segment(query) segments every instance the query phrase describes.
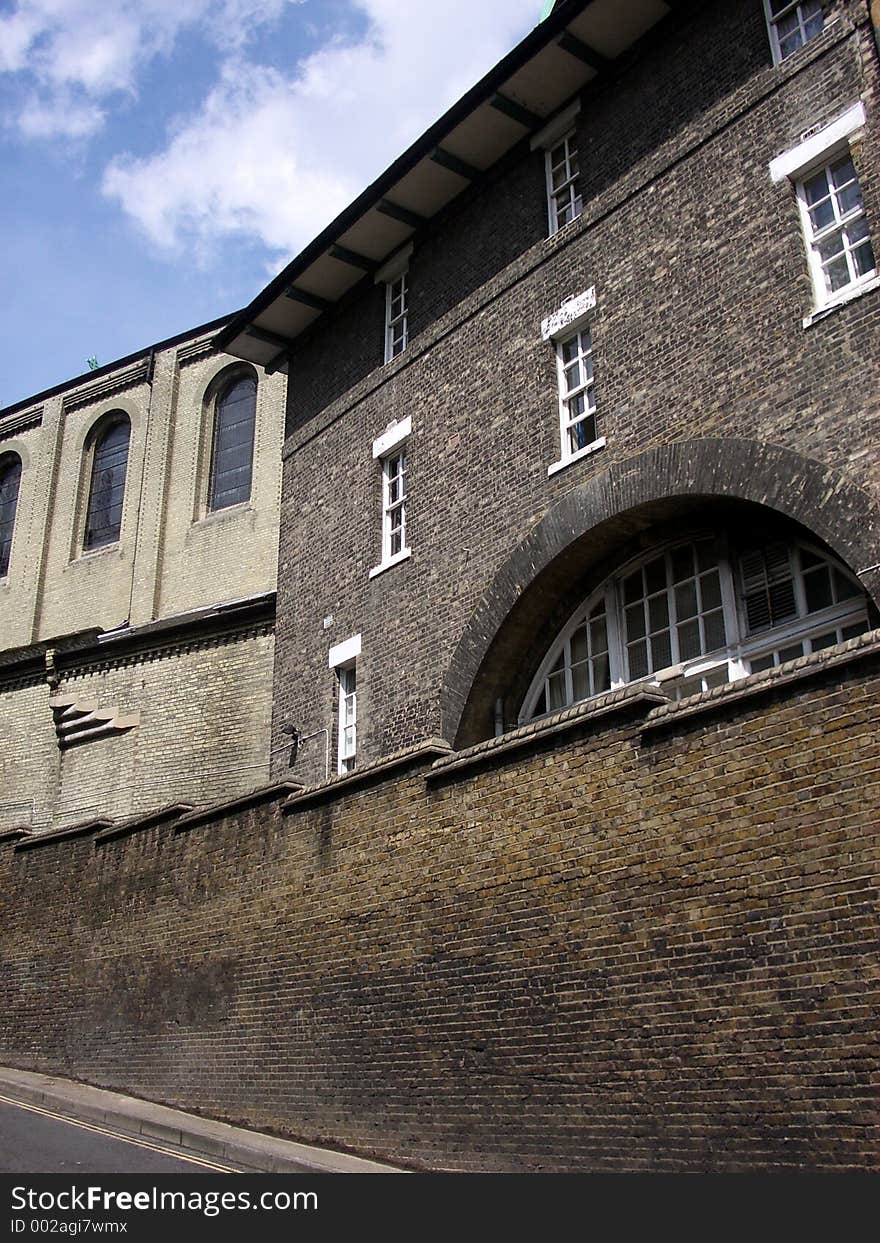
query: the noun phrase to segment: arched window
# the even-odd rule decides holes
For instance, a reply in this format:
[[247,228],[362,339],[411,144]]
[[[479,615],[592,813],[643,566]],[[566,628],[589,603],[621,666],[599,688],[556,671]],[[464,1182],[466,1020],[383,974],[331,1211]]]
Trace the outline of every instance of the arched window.
[[614,574],[577,610],[544,659],[524,702],[521,720],[531,719],[631,682],[646,681],[665,686],[677,698],[711,688],[859,635],[869,628],[866,596],[857,581],[825,554],[805,544],[775,540],[731,548],[726,538],[707,535],[654,550]]
[[212,453],[208,499],[208,510],[217,510],[247,501],[251,496],[252,470],[256,406],[256,378],[251,375],[238,375],[221,388],[215,400],[214,409]]
[[22,467],[21,459],[16,455],[11,453],[0,457],[0,578],[8,575]]
[[86,550],[98,548],[117,541],[120,536],[130,436],[130,420],[123,413],[116,413],[101,423],[93,442],[91,478],[85,532],[83,544]]

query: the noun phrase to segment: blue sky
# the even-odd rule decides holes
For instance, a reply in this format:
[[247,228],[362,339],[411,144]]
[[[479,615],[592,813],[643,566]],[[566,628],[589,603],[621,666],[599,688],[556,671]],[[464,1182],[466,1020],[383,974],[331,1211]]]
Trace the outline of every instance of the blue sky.
[[0,0],[0,134],[3,186],[0,202],[0,275],[5,293],[0,306],[0,407],[84,372],[90,355],[104,363],[239,308],[435,118],[522,37],[540,16],[540,0]]

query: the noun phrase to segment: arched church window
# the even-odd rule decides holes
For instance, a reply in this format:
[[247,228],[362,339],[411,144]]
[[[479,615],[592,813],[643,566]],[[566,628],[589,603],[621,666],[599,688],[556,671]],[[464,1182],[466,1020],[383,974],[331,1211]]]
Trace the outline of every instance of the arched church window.
[[214,413],[211,464],[208,497],[208,510],[217,510],[245,502],[251,495],[256,406],[256,377],[239,374],[227,382],[219,391],[214,403]]
[[17,455],[10,453],[0,457],[0,578],[8,575],[22,468],[21,460]]
[[662,685],[677,698],[709,689],[857,636],[869,628],[866,595],[852,575],[826,554],[804,543],[777,540],[732,547],[727,538],[707,535],[661,547],[623,566],[584,602],[550,648],[527,694],[520,719],[525,721],[630,683],[642,681]]
[[92,468],[84,540],[85,551],[115,543],[120,537],[131,426],[128,417],[120,412],[116,412],[101,423],[92,444]]

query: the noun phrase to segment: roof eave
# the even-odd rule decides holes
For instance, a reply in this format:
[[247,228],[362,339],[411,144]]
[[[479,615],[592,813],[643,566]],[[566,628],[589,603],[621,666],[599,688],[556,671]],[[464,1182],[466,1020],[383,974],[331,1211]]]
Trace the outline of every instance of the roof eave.
[[254,298],[250,304],[230,320],[214,339],[215,348],[222,351],[315,260],[365,212],[380,202],[388,190],[437,146],[447,134],[480,104],[491,98],[498,88],[564,29],[573,16],[591,4],[594,0],[562,0],[555,9],[535,27],[480,80],[433,124],[338,216]]

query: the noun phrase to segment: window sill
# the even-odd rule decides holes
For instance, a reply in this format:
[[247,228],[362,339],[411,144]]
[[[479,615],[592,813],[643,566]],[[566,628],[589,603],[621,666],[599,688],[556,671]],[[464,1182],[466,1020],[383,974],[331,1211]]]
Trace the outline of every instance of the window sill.
[[407,548],[370,570],[368,576],[371,580],[377,577],[394,566],[408,559],[411,555],[411,548]]
[[77,555],[72,558],[70,564],[74,565],[90,561],[104,556],[113,553],[121,554],[121,542],[117,540],[95,548],[81,550]]
[[862,282],[847,289],[833,299],[821,306],[816,308],[811,314],[803,319],[803,328],[805,329],[824,318],[830,313],[880,286],[880,274],[875,273],[874,275]]
[[252,502],[249,500],[216,509],[208,510],[195,519],[192,525],[196,527],[207,525],[229,519],[248,511],[253,508]]
[[568,230],[580,220],[584,214],[583,209],[579,214],[569,221],[548,233],[546,240],[551,240],[557,238]]
[[603,436],[593,442],[567,457],[552,464],[547,471],[548,477],[553,475],[575,462],[592,454],[606,447],[606,438]]
[[880,652],[880,630],[873,630],[839,644],[784,663],[775,667],[742,677],[718,687],[659,705],[650,712],[642,728],[645,733],[667,727],[673,727],[683,720],[708,713],[765,694],[775,692],[778,688],[796,684]]

